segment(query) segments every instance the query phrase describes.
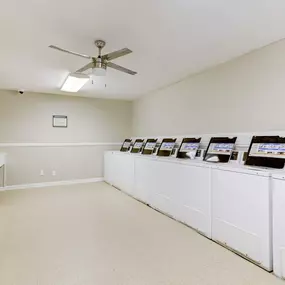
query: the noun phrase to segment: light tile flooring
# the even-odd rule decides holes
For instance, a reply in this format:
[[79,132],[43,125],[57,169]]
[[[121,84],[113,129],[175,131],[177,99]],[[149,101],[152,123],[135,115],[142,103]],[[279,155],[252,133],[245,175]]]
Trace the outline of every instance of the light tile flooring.
[[5,192],[0,192],[0,285],[144,285],[261,285],[265,284],[276,285],[285,283],[268,273],[198,234],[194,231],[179,223],[170,219],[138,202],[104,183],[87,184]]

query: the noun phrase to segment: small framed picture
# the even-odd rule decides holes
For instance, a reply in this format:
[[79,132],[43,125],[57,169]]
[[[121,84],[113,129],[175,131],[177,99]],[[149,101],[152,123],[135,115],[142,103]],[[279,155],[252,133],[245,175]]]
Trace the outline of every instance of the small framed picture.
[[53,115],[53,127],[67,128],[68,124],[68,120],[67,116],[59,115]]

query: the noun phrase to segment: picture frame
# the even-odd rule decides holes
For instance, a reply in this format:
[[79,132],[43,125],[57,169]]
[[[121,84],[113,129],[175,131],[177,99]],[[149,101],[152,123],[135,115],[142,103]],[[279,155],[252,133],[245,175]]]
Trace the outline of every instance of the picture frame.
[[53,115],[52,120],[52,126],[58,128],[67,128],[68,126],[68,117],[64,115]]

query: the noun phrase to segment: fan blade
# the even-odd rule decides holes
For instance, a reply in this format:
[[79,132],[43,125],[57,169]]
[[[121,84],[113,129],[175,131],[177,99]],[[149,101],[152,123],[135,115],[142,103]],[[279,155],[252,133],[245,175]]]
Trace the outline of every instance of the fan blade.
[[92,69],[94,66],[95,65],[94,62],[91,62],[89,63],[83,67],[77,70],[76,73],[81,73],[89,69]]
[[107,54],[102,56],[102,58],[107,60],[109,61],[117,58],[120,57],[124,56],[130,53],[132,53],[132,51],[131,50],[127,48],[123,48],[123,49]]
[[134,75],[138,73],[133,71],[118,65],[111,62],[108,62],[107,65],[109,67],[125,73],[127,73],[131,75]]
[[90,56],[78,53],[64,49],[61,48],[53,45],[51,45],[48,47],[59,51],[60,51],[74,55],[79,56],[85,58],[91,59],[92,57]]

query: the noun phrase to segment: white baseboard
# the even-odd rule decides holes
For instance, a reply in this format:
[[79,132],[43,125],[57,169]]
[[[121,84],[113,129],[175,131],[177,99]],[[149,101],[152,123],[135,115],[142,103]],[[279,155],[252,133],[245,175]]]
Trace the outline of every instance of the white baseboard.
[[0,191],[13,190],[28,189],[33,188],[37,188],[53,186],[70,185],[77,184],[92,183],[96,182],[100,182],[104,181],[104,178],[103,177],[99,177],[97,178],[79,179],[75,180],[61,181],[57,181],[40,183],[24,184],[16,185],[6,186],[2,188],[0,186]]

